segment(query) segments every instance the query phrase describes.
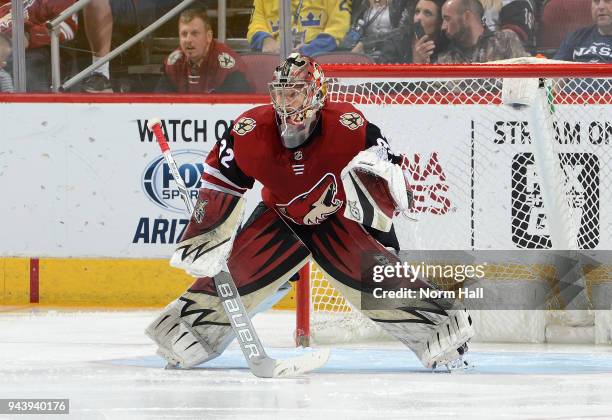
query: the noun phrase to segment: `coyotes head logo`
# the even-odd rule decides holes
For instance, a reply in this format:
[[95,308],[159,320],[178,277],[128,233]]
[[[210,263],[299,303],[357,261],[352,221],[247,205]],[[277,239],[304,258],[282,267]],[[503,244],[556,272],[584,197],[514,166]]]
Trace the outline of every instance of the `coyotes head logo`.
[[338,211],[342,204],[342,200],[336,199],[337,187],[335,176],[331,173],[327,173],[315,186],[308,191],[299,195],[286,204],[276,204],[281,214],[289,218],[297,224],[312,225],[320,224],[331,215]]

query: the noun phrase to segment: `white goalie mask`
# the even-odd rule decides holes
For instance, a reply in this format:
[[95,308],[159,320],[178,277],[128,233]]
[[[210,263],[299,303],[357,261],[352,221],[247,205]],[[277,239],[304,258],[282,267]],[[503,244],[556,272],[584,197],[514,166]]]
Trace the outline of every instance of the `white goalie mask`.
[[292,53],[287,58],[275,71],[273,75],[273,80],[269,85],[271,99],[279,120],[279,130],[284,146],[290,149],[298,147],[305,142],[314,129],[319,117],[319,111],[324,105],[326,94],[326,83],[322,69],[312,58],[296,53]]

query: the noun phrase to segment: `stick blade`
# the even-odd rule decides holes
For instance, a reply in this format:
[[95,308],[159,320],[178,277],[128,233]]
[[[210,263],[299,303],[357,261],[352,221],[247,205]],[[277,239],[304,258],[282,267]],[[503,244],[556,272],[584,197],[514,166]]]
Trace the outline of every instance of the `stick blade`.
[[330,356],[330,349],[324,349],[312,352],[293,358],[282,360],[275,360],[274,365],[271,365],[271,371],[264,373],[267,375],[262,377],[280,378],[296,376],[301,375],[319,368],[326,364]]

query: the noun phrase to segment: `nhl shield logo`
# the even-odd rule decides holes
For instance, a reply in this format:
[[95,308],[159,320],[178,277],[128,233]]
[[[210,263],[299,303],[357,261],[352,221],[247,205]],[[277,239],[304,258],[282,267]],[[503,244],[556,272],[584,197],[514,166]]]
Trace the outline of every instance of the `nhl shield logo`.
[[256,121],[255,120],[251,118],[243,117],[236,121],[234,125],[233,130],[236,134],[240,135],[244,135],[254,129],[256,125]]
[[354,112],[350,112],[344,114],[340,116],[340,123],[345,126],[351,130],[355,130],[364,124],[364,118],[359,114]]
[[234,67],[235,65],[235,60],[232,56],[227,53],[223,52],[223,53],[219,54],[218,59],[220,67],[226,69],[230,69]]

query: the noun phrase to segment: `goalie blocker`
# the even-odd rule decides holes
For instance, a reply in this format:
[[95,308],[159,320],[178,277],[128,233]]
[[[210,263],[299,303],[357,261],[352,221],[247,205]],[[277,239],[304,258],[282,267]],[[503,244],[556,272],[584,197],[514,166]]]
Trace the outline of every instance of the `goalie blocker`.
[[170,261],[170,265],[183,269],[194,277],[213,276],[220,272],[230,253],[236,232],[242,220],[244,212],[244,198],[227,193],[206,188],[202,188],[199,192],[198,198],[189,224],[177,248]]

